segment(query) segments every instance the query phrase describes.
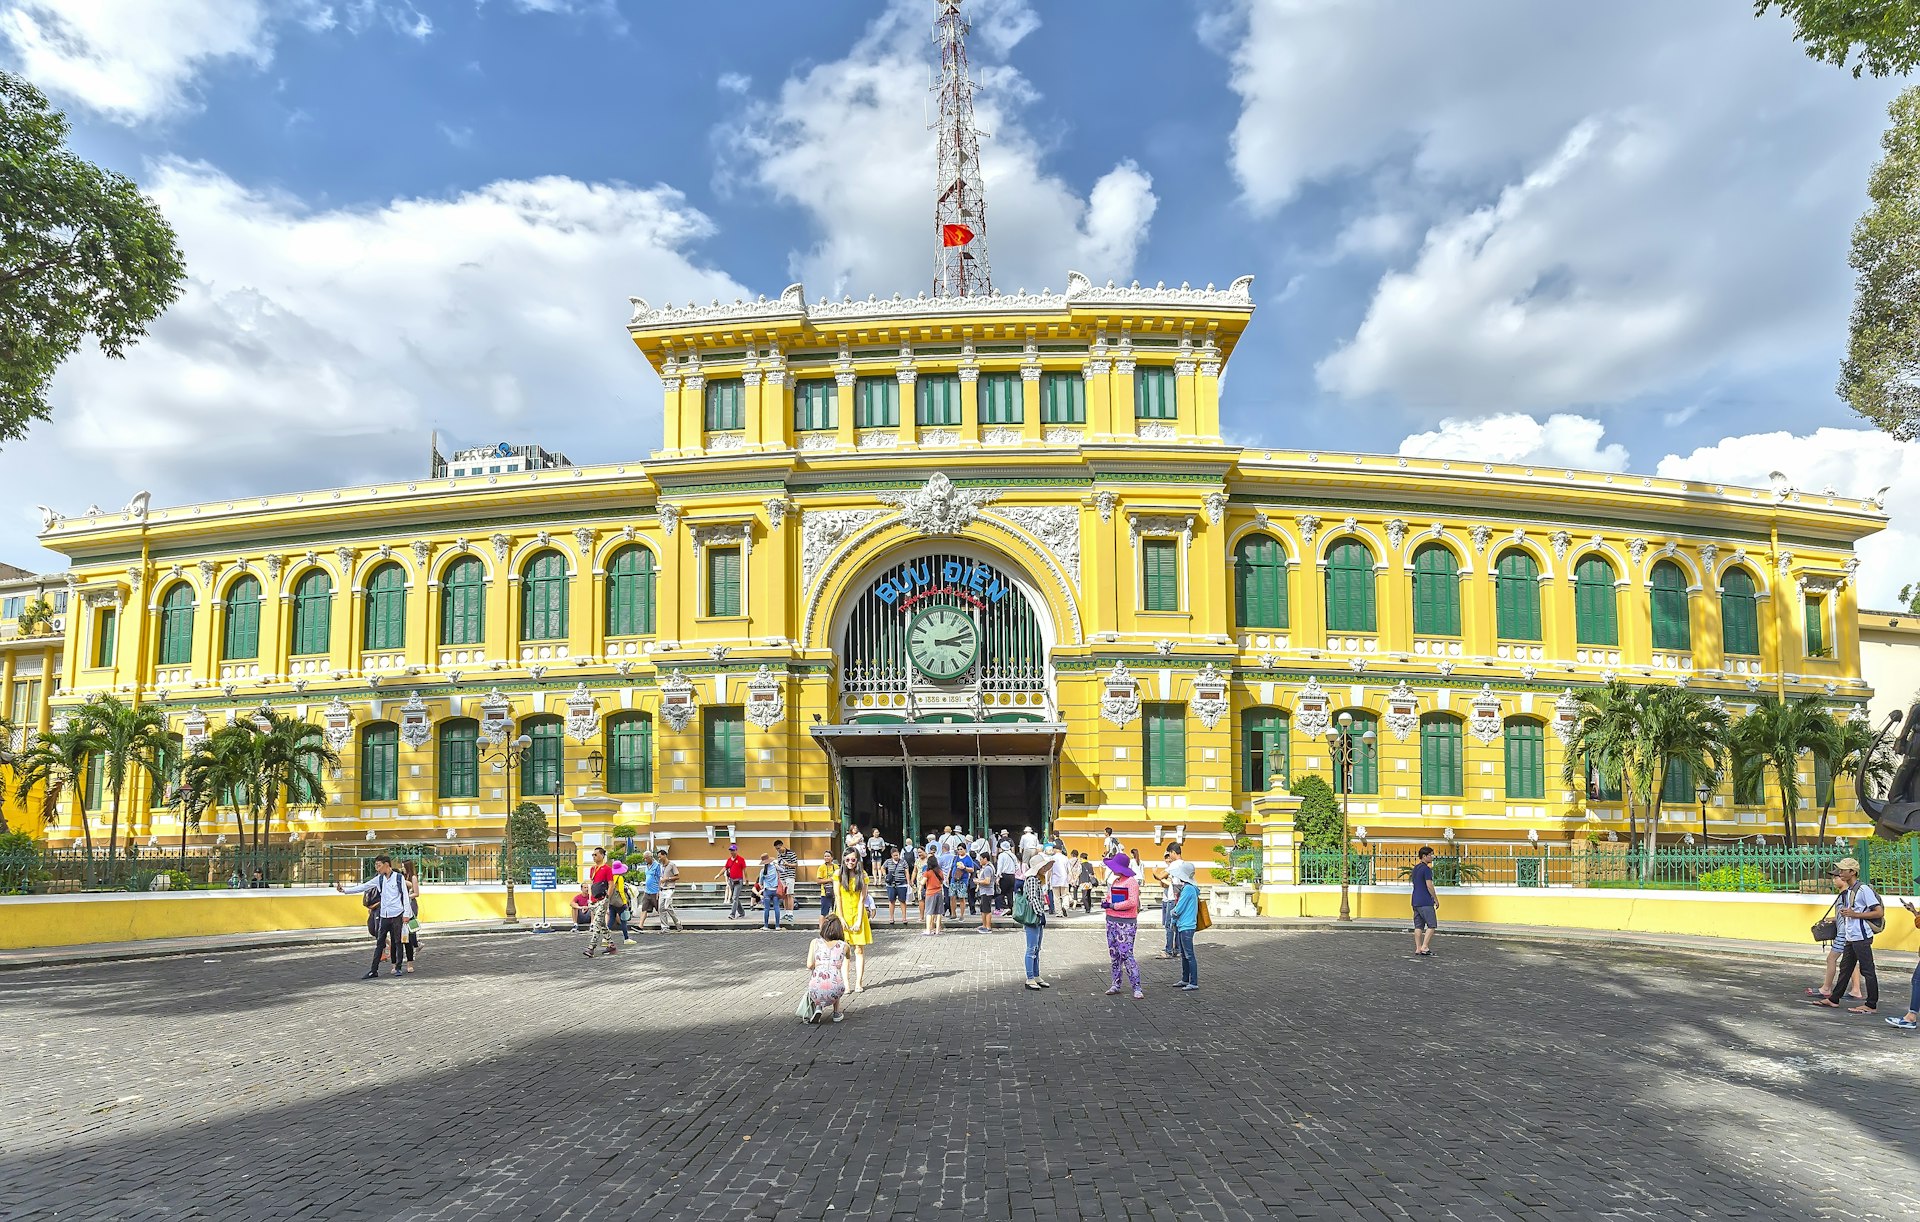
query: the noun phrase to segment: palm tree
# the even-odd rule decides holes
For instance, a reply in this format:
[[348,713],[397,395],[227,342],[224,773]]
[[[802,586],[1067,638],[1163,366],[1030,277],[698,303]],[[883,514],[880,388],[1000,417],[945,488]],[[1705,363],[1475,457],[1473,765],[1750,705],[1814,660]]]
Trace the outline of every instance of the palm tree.
[[115,696],[102,693],[75,712],[75,719],[91,725],[99,744],[98,749],[103,762],[102,781],[111,800],[111,809],[107,861],[110,876],[114,869],[123,793],[130,774],[137,770],[152,778],[165,776],[165,757],[168,747],[164,714],[155,705],[135,706]]
[[[12,770],[17,764],[18,760],[12,745],[15,728],[12,722],[4,716],[0,716],[0,769]],[[4,803],[0,803],[0,834],[4,834],[12,830],[5,819]],[[0,780],[0,784],[4,784],[5,780]]]
[[1642,690],[1617,680],[1600,689],[1583,691],[1576,698],[1577,710],[1563,759],[1563,779],[1568,788],[1587,789],[1583,770],[1590,767],[1596,776],[1620,789],[1629,823],[1630,842],[1637,842],[1637,826],[1635,822],[1635,796],[1639,792],[1637,770],[1643,757],[1638,745]]
[[1875,735],[1871,724],[1862,718],[1830,718],[1822,743],[1815,748],[1816,754],[1828,763],[1829,783],[1821,805],[1817,839],[1825,840],[1827,825],[1839,779],[1851,775],[1864,764],[1864,773],[1870,781],[1884,782],[1892,776],[1893,762],[1886,747],[1874,752]]
[[266,710],[262,715],[267,723],[251,743],[250,760],[255,773],[251,779],[254,794],[259,795],[255,811],[264,810],[264,833],[256,823],[256,846],[264,844],[262,836],[271,837],[274,816],[284,790],[287,807],[318,804],[325,791],[323,770],[339,765],[339,754],[327,743],[322,728],[305,720]]
[[16,799],[24,804],[35,787],[42,787],[42,819],[49,824],[57,820],[59,799],[68,787],[73,790],[84,838],[88,878],[90,884],[94,849],[90,823],[86,817],[84,784],[90,756],[100,748],[96,728],[75,715],[48,733],[36,736],[31,744],[17,758],[15,770]]
[[1645,689],[1641,700],[1636,753],[1641,763],[1636,776],[1641,799],[1649,812],[1646,862],[1647,878],[1652,875],[1657,843],[1657,830],[1668,773],[1678,764],[1695,776],[1710,776],[1722,771],[1729,732],[1729,715],[1722,703],[1704,698],[1699,693],[1678,686]]
[[186,758],[182,766],[183,789],[195,797],[202,812],[213,811],[216,815],[223,804],[228,806],[235,820],[238,843],[235,851],[237,864],[245,845],[245,826],[241,818],[239,798],[251,774],[249,755],[250,731],[239,726],[228,726],[216,731]]
[[1796,812],[1800,796],[1797,774],[1797,757],[1824,744],[1831,720],[1817,696],[1807,695],[1786,703],[1773,696],[1762,696],[1757,707],[1736,725],[1730,737],[1736,754],[1736,780],[1743,785],[1753,786],[1771,768],[1779,780],[1785,841],[1789,848],[1797,844]]

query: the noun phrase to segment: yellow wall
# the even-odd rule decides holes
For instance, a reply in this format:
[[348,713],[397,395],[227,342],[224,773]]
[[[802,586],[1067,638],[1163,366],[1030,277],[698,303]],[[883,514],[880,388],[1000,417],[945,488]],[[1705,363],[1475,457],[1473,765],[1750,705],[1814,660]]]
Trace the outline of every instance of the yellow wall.
[[[233,893],[218,892],[163,895],[58,897],[31,899],[0,899],[0,949],[85,945],[259,932],[364,927],[367,915],[359,896],[320,892],[271,890]],[[423,923],[504,919],[505,894],[504,890],[425,891],[420,899]],[[554,891],[547,900],[549,917],[570,924],[569,896]],[[516,907],[523,921],[537,917],[540,903],[537,893],[516,892]]]

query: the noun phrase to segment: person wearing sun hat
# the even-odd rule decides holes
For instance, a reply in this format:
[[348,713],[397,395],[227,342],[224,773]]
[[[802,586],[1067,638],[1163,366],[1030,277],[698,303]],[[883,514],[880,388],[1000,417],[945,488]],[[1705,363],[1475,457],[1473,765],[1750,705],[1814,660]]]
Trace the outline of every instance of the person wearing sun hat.
[[1174,863],[1169,869],[1170,880],[1178,884],[1177,894],[1167,910],[1166,918],[1174,932],[1176,950],[1181,962],[1182,979],[1178,988],[1191,991],[1199,989],[1197,957],[1193,941],[1198,928],[1199,891],[1194,863],[1182,860]]
[[1134,956],[1134,948],[1139,907],[1140,877],[1126,853],[1114,853],[1103,862],[1111,875],[1107,898],[1102,904],[1107,920],[1107,941],[1112,970],[1112,984],[1105,994],[1111,996],[1120,993],[1123,986],[1123,972],[1131,985],[1133,998],[1139,999],[1144,996],[1140,983],[1139,968]]
[[1828,1008],[1840,1008],[1840,1001],[1857,965],[1867,991],[1863,1004],[1849,1008],[1852,1014],[1873,1014],[1877,1008],[1879,988],[1872,952],[1872,939],[1879,927],[1884,928],[1884,905],[1874,888],[1859,879],[1859,861],[1847,856],[1834,863],[1829,876],[1838,895],[1836,902],[1837,941],[1844,947],[1835,982],[1828,995],[1813,1003]]

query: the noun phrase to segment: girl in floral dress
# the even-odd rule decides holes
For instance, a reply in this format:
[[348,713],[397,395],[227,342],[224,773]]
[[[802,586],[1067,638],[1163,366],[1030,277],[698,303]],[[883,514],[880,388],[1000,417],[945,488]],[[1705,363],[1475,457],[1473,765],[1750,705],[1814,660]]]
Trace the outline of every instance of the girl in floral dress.
[[839,1006],[847,990],[844,929],[838,915],[828,914],[821,919],[818,937],[810,942],[806,964],[811,974],[807,988],[797,1008],[798,1019],[807,1023],[817,1023],[830,1013],[832,1022],[840,1022],[844,1017]]

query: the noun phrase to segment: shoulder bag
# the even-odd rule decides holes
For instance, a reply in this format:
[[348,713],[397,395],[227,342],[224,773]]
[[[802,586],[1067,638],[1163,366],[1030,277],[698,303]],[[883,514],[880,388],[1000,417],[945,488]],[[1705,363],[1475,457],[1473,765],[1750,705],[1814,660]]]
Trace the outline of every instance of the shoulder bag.
[[1022,888],[1015,893],[1012,918],[1015,923],[1022,926],[1030,926],[1035,924],[1035,913]]
[[1839,901],[1837,894],[1824,917],[1811,926],[1812,938],[1817,942],[1833,942],[1838,936],[1838,925],[1834,915]]
[[1196,920],[1196,931],[1203,931],[1212,927],[1213,923],[1211,916],[1209,903],[1204,897],[1198,900]]

